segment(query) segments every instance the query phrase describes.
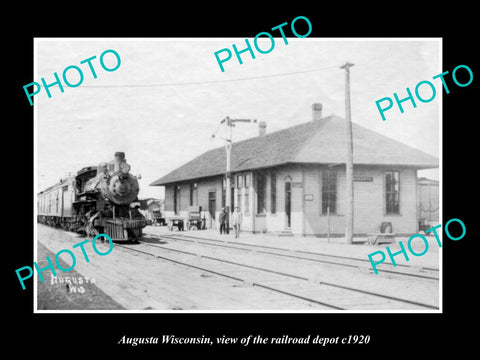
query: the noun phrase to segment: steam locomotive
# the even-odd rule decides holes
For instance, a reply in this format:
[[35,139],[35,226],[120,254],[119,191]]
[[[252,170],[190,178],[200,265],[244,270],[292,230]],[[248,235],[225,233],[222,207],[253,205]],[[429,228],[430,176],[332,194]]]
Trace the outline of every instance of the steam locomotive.
[[139,212],[138,207],[133,207],[138,196],[139,186],[137,178],[130,173],[130,166],[126,161],[124,152],[117,152],[114,156],[114,160],[107,163],[101,163],[97,166],[91,166],[83,168],[74,175],[61,180],[56,184],[46,189],[38,194],[38,222],[44,224],[82,233],[92,237],[102,233],[107,235],[114,241],[134,241],[142,237],[142,229],[148,224],[143,215]]

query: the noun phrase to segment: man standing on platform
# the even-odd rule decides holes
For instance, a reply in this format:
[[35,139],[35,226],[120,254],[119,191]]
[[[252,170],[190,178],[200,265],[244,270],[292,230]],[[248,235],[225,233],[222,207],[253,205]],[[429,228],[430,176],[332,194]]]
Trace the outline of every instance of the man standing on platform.
[[242,221],[242,212],[241,214],[240,209],[237,205],[237,207],[235,207],[235,210],[232,215],[232,223],[234,227],[235,231],[235,238],[238,238],[240,234],[240,229]]
[[219,216],[220,232],[220,234],[226,233],[226,227],[225,229],[226,223],[226,215],[225,208],[222,208],[222,209]]

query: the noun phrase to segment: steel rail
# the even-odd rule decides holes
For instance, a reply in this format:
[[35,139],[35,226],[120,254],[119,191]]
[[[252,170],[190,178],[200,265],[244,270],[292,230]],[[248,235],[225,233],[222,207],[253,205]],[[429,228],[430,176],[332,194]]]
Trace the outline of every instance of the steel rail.
[[[229,241],[228,242],[220,240],[188,236],[197,240],[192,240],[184,239],[186,236],[164,235],[158,235],[162,238],[164,238],[182,241],[199,243],[207,245],[229,248],[247,251],[253,251],[266,254],[291,258],[308,261],[325,263],[358,269],[359,265],[349,264],[335,261],[320,259],[315,259],[287,254],[283,254],[275,252],[258,250],[251,250],[251,249],[228,245],[226,244],[236,244],[249,247],[267,248],[287,252],[305,253],[310,255],[346,259],[344,260],[354,261],[369,262],[369,260],[336,255],[296,250],[252,244],[248,244],[239,242]],[[379,269],[379,272],[389,273],[403,276],[407,276],[438,281],[439,277],[420,274],[384,269]],[[399,266],[410,268],[410,266],[402,264],[396,265]],[[438,271],[438,269],[428,268],[424,268],[429,270]],[[217,243],[209,243],[204,241],[211,241]],[[369,270],[374,270],[370,266]]]
[[[141,253],[174,263],[192,268],[234,280],[243,283],[247,283],[246,280],[238,277],[223,273],[199,266],[155,254],[136,249],[123,245],[116,244],[114,245],[125,249]],[[346,310],[346,309],[327,303],[320,301],[282,290],[256,282],[251,282],[252,285],[296,298],[309,302],[317,304],[339,310]]]
[[[174,249],[154,244],[150,244],[145,242],[140,242],[145,245],[162,249],[168,251],[182,253],[193,256],[234,265],[266,272],[310,282],[313,280],[302,276],[281,272],[274,270],[240,263],[229,260],[223,259],[182,250]],[[438,309],[438,306],[436,306],[424,303],[377,293],[365,290],[346,286],[329,282],[319,281],[319,285],[325,285],[350,291],[369,295],[395,301],[414,305],[431,309]],[[154,256],[166,260],[174,262],[226,277],[240,281],[247,282],[243,279],[234,277],[230,275],[219,273],[215,271],[187,263],[175,260],[158,255],[131,248],[127,246],[122,246],[122,247]],[[331,307],[336,307],[337,309],[346,310],[335,305],[320,302],[314,299],[309,300],[310,301],[323,305]],[[256,286],[265,287],[264,285],[258,283],[254,283]],[[300,295],[291,294],[299,299]],[[276,289],[277,293],[283,290]]]

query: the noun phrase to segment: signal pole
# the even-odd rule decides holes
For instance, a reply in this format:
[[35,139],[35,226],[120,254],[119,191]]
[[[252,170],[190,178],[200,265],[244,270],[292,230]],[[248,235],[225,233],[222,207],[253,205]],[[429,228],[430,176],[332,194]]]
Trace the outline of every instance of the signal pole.
[[351,117],[350,92],[350,67],[354,66],[354,63],[344,62],[346,63],[339,68],[345,69],[345,107],[346,129],[347,142],[346,167],[346,213],[345,236],[345,240],[347,244],[353,244],[354,204],[354,193],[353,170],[353,139]]
[[[231,161],[232,137],[232,129],[235,125],[236,122],[241,122],[256,123],[258,120],[244,119],[232,119],[228,116],[222,120],[221,123],[226,125],[226,138],[224,138],[225,142],[226,156],[226,160],[225,187],[226,185],[225,192],[226,216],[226,230],[229,234],[229,225],[231,208],[233,204],[231,204],[231,183],[230,179],[231,175]],[[213,134],[212,137],[216,137]]]

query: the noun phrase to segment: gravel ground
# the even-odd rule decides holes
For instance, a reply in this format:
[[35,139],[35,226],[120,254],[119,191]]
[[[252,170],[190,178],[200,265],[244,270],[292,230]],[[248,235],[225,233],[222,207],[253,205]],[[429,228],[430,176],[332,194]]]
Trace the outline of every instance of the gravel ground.
[[[213,248],[193,243],[187,244],[157,237],[163,233],[169,233],[166,227],[147,227],[145,231],[147,242],[205,255],[227,258],[232,261],[297,274],[313,281],[307,285],[303,282],[288,285],[285,280],[270,279],[270,275],[262,272],[252,273],[251,269],[240,268],[227,264],[220,264],[198,256],[193,259],[191,254],[166,253],[167,249],[151,248],[144,244],[129,245],[126,249],[116,245],[108,256],[98,256],[89,244],[85,245],[91,261],[87,264],[76,249],[77,262],[74,271],[65,272],[59,271],[56,278],[47,271],[43,272],[45,283],[38,282],[38,310],[119,310],[187,310],[191,311],[246,310],[328,310],[323,306],[309,303],[251,285],[249,279],[263,281],[274,287],[287,287],[290,292],[312,293],[328,303],[344,302],[345,308],[360,309],[390,309],[389,302],[376,298],[360,300],[316,285],[318,281],[327,281],[389,295],[436,305],[439,301],[439,283],[403,278],[396,279],[384,274],[377,276],[364,271],[344,269],[331,265],[300,262],[294,259],[273,257],[258,253],[252,254],[221,248]],[[182,233],[198,236],[294,249],[300,249],[361,258],[378,247],[327,243],[315,238],[282,238],[257,234],[244,234],[238,239],[211,231],[194,231]],[[37,226],[39,267],[45,267],[47,254],[53,260],[54,254],[63,249],[68,249],[83,239],[80,235],[41,225]],[[247,279],[247,283],[240,283],[193,268],[189,268],[146,254],[151,252],[182,261],[192,262],[196,266],[216,269],[234,276]],[[422,264],[438,265],[439,252],[432,251],[427,255],[411,260],[418,265],[417,259],[428,260]],[[60,257],[62,267],[67,268],[72,264],[67,255],[65,265]],[[107,248],[107,244],[97,244],[103,253]],[[135,248],[144,252],[134,252]]]
[[[85,278],[96,278],[96,284],[87,284],[101,290],[126,310],[172,311],[185,310],[193,311],[202,310],[210,311],[225,310],[329,310],[324,306],[274,292],[214,275],[197,269],[188,268],[141,253],[115,246],[111,253],[103,257],[96,255],[89,244],[86,249],[91,261],[86,264],[81,255],[77,257],[75,270]],[[63,249],[67,249],[82,240],[82,236],[39,224],[37,229],[38,245],[51,250],[50,257],[54,260],[54,254]],[[77,304],[75,308],[85,310],[119,309],[109,305],[107,301],[97,300],[90,302],[86,291],[83,295],[85,306]],[[45,270],[44,275],[48,287],[57,287],[66,294],[66,283],[51,285],[51,274]],[[55,309],[66,309],[68,297],[64,297],[55,302]],[[58,271],[58,276],[79,276],[72,272]],[[97,244],[103,252],[107,249],[107,244]],[[72,264],[67,255],[67,264],[60,264],[66,268]],[[42,298],[53,301],[54,296],[43,296],[39,294]],[[44,254],[39,251],[38,259],[45,259]],[[45,260],[38,266],[47,266]],[[81,251],[77,249],[74,253],[78,255]]]

